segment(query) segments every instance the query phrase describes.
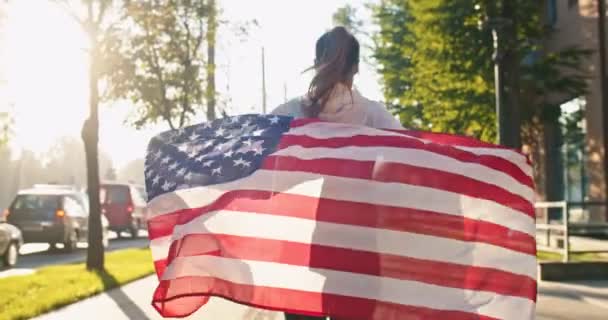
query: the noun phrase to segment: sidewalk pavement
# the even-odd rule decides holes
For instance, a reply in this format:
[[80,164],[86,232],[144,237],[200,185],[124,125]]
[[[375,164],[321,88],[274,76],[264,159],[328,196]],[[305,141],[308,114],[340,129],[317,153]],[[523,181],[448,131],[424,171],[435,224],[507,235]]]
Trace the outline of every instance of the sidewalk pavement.
[[[104,319],[121,320],[133,319],[140,320],[158,320],[162,319],[150,305],[151,296],[156,284],[156,278],[152,276],[125,286],[91,298],[40,317],[35,320],[70,320],[75,319],[100,320]],[[537,311],[537,320],[605,320],[608,313],[608,280],[599,282],[553,283],[542,282],[539,289],[539,299]],[[283,320],[282,314],[248,307],[217,298],[212,300],[198,312],[187,319],[206,320]]]
[[[82,319],[93,320],[127,320],[131,319],[140,320],[158,320],[163,319],[151,305],[151,297],[157,283],[156,276],[151,276],[124,286],[71,305],[34,319],[37,320],[78,320]],[[234,303],[218,298],[212,298],[210,302],[195,314],[185,319],[208,320],[230,320],[234,319],[253,320],[283,320],[283,316],[279,313],[256,309]]]

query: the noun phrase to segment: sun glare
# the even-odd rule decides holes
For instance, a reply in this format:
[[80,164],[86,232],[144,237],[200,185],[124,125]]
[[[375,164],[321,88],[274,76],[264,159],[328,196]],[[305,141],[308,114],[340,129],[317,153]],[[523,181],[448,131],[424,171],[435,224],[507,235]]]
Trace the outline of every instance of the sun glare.
[[[44,151],[57,139],[63,136],[77,134],[86,114],[87,89],[86,82],[86,39],[80,31],[78,25],[57,8],[43,1],[20,0],[10,3],[4,38],[5,74],[9,102],[15,111],[15,136],[12,143],[15,147],[28,149],[37,152]],[[36,2],[34,11],[32,2]]]

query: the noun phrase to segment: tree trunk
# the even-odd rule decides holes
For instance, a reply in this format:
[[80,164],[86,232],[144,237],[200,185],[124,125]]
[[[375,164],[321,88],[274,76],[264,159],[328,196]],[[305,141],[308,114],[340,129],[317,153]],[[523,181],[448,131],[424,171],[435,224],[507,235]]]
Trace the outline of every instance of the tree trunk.
[[510,0],[504,0],[502,6],[502,18],[508,21],[504,29],[504,45],[505,43],[503,62],[504,97],[504,112],[501,116],[505,118],[503,124],[508,127],[502,132],[506,132],[505,145],[519,150],[522,146],[521,139],[521,114],[519,102],[520,88],[520,61],[518,52],[517,21],[517,8],[516,1]]
[[217,22],[216,18],[217,10],[215,0],[209,0],[208,7],[209,5],[209,11],[207,33],[208,54],[207,73],[207,88],[206,92],[207,98],[207,120],[211,121],[216,119],[216,88],[215,75],[216,71],[215,56],[216,36],[217,28]]
[[98,155],[99,125],[98,109],[99,103],[99,77],[97,64],[99,58],[96,38],[91,37],[92,41],[89,81],[90,97],[89,105],[90,109],[90,114],[83,127],[82,136],[84,142],[85,148],[87,171],[87,183],[90,209],[89,216],[88,248],[87,253],[87,269],[100,271],[104,270],[104,249],[102,243],[102,228],[101,221],[99,165]]

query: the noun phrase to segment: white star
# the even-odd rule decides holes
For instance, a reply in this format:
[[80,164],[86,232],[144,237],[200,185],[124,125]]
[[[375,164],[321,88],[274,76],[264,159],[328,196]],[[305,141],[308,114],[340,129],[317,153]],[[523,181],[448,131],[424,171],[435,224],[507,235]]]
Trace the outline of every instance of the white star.
[[189,136],[189,139],[193,141],[198,139],[199,137],[200,139],[200,135],[199,135],[194,132]]
[[263,141],[257,141],[251,148],[255,155],[262,155],[263,153],[266,149],[262,147],[263,145]]
[[214,161],[212,160],[210,160],[206,162],[203,164],[203,167],[211,167],[214,163]]
[[210,140],[206,142],[203,145],[204,149],[206,149],[210,147],[214,144],[214,141],[212,140]]
[[202,155],[198,157],[194,160],[197,162],[201,162],[203,161],[205,157]]
[[162,157],[162,153],[159,149],[153,156],[154,161],[156,161]]
[[168,164],[170,162],[171,158],[167,156],[166,157],[162,159],[161,163],[164,164]]
[[226,130],[223,128],[221,127],[217,129],[215,135],[219,137],[219,136],[223,136],[225,134]]
[[189,147],[189,145],[187,144],[181,144],[178,148],[179,151],[184,153],[188,151]]
[[234,155],[234,151],[230,150],[224,154],[224,158],[229,158],[233,156]]
[[202,125],[202,126],[204,129],[208,129],[212,127],[212,126],[211,122],[207,122]]
[[230,144],[228,140],[227,142],[218,144],[215,148],[216,151],[223,151],[229,149],[229,144]]
[[172,171],[176,170],[179,166],[180,165],[176,162],[172,164],[168,167],[170,171]]
[[241,158],[237,160],[234,160],[234,165],[235,167],[243,165],[245,162],[246,161],[242,158]]
[[152,180],[154,186],[158,185],[160,182],[160,178],[161,177],[157,176]]
[[187,170],[185,168],[181,168],[181,169],[177,171],[176,175],[179,176],[184,176],[186,174]]
[[254,136],[261,136],[264,132],[266,130],[262,129],[260,129],[255,131],[251,134]]
[[212,174],[213,176],[217,175],[221,175],[222,173],[222,167],[218,167],[218,168],[212,170]]
[[242,143],[247,146],[251,146],[253,143],[254,142],[250,139],[247,140]]
[[165,191],[169,191],[171,188],[175,186],[176,185],[167,181],[165,181],[165,182],[162,186],[161,188]]
[[191,180],[193,175],[191,172],[188,172],[184,177],[185,180]]
[[188,153],[187,157],[191,159],[197,157],[198,153],[196,150],[192,150]]
[[273,117],[269,119],[271,124],[278,124],[280,120],[280,118],[276,116]]

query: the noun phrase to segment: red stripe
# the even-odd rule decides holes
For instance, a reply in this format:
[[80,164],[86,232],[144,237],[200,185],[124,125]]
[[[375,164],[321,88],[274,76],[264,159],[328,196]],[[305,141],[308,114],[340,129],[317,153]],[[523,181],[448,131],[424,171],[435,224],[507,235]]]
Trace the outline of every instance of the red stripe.
[[531,177],[526,174],[523,170],[513,163],[505,159],[496,156],[486,155],[477,155],[471,152],[466,151],[454,148],[450,146],[430,143],[425,143],[417,139],[405,136],[386,136],[381,138],[372,136],[356,136],[345,138],[333,138],[319,139],[307,136],[299,136],[286,134],[282,138],[277,149],[284,149],[291,146],[301,146],[307,148],[323,147],[328,148],[357,147],[391,147],[415,149],[423,150],[446,156],[467,163],[476,163],[491,168],[509,175],[519,182],[529,187],[533,188],[533,182]]
[[[441,144],[448,144],[454,146],[458,146],[476,148],[485,148],[506,150],[511,151],[527,158],[527,156],[518,150],[482,141],[475,138],[461,135],[446,133],[440,133],[416,130],[404,130],[406,129],[399,130],[376,128],[379,130],[393,132],[430,141]],[[328,123],[315,119],[296,119],[291,122],[290,127],[292,128],[296,128],[313,123]]]
[[[520,297],[535,301],[536,297],[536,281],[531,278],[495,269],[418,259],[388,254],[383,254],[317,245],[313,245],[275,240],[215,234],[192,234],[172,243],[169,255],[168,265],[177,257],[186,257],[206,255],[214,255],[232,259],[270,262],[314,268],[340,271],[403,280],[415,281],[439,286],[496,293],[502,295]],[[204,247],[214,246],[213,250],[201,250],[201,243],[205,243]]]
[[211,211],[224,210],[251,212],[283,216],[287,216],[326,222],[408,232],[428,235],[464,241],[487,243],[531,255],[536,255],[535,239],[530,235],[495,224],[478,220],[420,210],[374,205],[370,204],[317,198],[283,193],[276,193],[260,191],[234,191],[225,194],[212,204],[207,207],[187,209],[168,214],[155,217],[148,221],[150,240],[171,235],[175,226],[179,224],[184,224]]
[[[360,298],[342,296],[324,293],[309,292],[270,287],[255,286],[238,284],[215,278],[201,277],[187,277],[169,281],[161,281],[154,294],[153,305],[163,317],[185,317],[193,313],[208,301],[209,296],[219,296],[243,304],[264,309],[316,316],[324,315],[330,316],[334,319],[368,319],[373,320],[432,319],[469,320],[497,320],[490,317],[467,312],[438,310],[417,306],[408,306]],[[467,303],[463,296],[463,305]]]
[[472,197],[492,201],[508,207],[534,218],[535,214],[534,208],[531,202],[498,186],[486,183],[461,175],[434,169],[423,168],[405,164],[385,162],[348,160],[327,158],[310,160],[304,160],[287,156],[269,156],[262,164],[262,169],[284,171],[300,171],[340,177],[361,179],[384,182],[407,184],[439,189]]

